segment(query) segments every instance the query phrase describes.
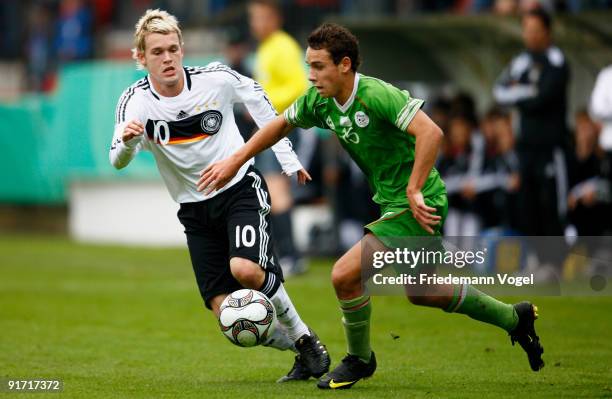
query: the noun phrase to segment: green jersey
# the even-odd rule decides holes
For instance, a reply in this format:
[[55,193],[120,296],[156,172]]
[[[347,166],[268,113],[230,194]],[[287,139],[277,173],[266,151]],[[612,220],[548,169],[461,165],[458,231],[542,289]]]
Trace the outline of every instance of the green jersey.
[[[319,95],[316,88],[312,87],[292,104],[284,113],[285,120],[292,125],[304,128],[317,127],[332,130],[338,137],[342,145],[364,173],[374,193],[373,200],[380,205],[383,210],[390,207],[407,207],[406,189],[414,163],[415,137],[407,133],[407,127],[423,104],[423,100],[412,98],[408,92],[397,88],[383,81],[356,73],[353,91],[346,104],[341,105],[333,98],[324,98]],[[445,187],[436,170],[433,168],[421,190],[425,198],[445,194]]]

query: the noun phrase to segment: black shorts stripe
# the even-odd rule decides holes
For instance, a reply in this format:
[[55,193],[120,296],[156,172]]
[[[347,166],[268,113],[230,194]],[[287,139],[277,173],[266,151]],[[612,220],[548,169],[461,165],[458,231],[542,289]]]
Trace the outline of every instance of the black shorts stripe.
[[261,178],[254,172],[249,172],[248,174],[253,180],[252,187],[255,189],[259,203],[261,207],[259,211],[260,218],[259,231],[260,235],[259,258],[260,259],[259,264],[265,268],[268,262],[268,258],[267,254],[268,250],[267,246],[270,238],[268,232],[268,225],[266,216],[270,213],[271,207],[267,199],[268,193],[261,188]]

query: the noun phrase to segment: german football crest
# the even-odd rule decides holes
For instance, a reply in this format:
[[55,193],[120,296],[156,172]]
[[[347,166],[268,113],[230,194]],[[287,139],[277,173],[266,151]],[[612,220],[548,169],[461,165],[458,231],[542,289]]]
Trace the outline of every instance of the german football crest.
[[207,134],[212,135],[218,132],[221,126],[222,120],[222,115],[219,111],[213,110],[208,110],[202,114],[202,118],[200,124],[203,131]]
[[369,123],[369,117],[364,112],[360,111],[359,111],[355,113],[354,118],[355,122],[358,126],[362,128],[366,127]]

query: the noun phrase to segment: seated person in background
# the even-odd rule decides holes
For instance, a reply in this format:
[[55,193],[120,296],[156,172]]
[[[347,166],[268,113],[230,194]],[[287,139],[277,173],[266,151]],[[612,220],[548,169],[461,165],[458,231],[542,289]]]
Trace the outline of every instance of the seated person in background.
[[515,141],[510,118],[508,114],[497,108],[492,108],[485,116],[482,123],[482,130],[485,141],[484,157],[482,165],[482,172],[476,183],[475,188],[478,193],[477,204],[477,209],[481,219],[483,228],[500,228],[505,231],[512,231],[518,228],[516,223],[518,210],[516,194],[520,186],[518,158],[514,150]]
[[476,125],[473,119],[462,113],[454,113],[449,119],[449,129],[446,137],[442,155],[438,160],[437,167],[446,184],[446,188],[449,199],[449,208],[444,230],[445,236],[478,236],[481,224],[475,208],[476,191],[475,187],[481,170],[481,158],[480,154],[483,150],[484,142],[481,135],[476,132]]
[[574,225],[579,236],[592,236],[604,234],[609,220],[612,216],[610,200],[610,188],[608,182],[602,178],[602,152],[598,144],[598,127],[590,118],[586,110],[579,110],[575,116],[575,140],[574,151],[569,158],[570,162],[569,173],[570,189],[568,197],[569,222]]

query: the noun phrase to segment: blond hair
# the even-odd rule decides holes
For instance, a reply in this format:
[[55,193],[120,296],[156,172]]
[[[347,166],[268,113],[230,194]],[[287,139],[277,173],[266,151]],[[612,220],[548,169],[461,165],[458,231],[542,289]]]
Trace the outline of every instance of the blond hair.
[[132,58],[136,60],[137,69],[144,69],[144,66],[138,61],[138,53],[144,53],[145,49],[145,38],[148,33],[152,33],[169,34],[175,32],[178,36],[181,47],[183,44],[182,33],[177,20],[174,16],[163,10],[157,9],[148,9],[135,25],[134,40],[134,47],[132,50]]

